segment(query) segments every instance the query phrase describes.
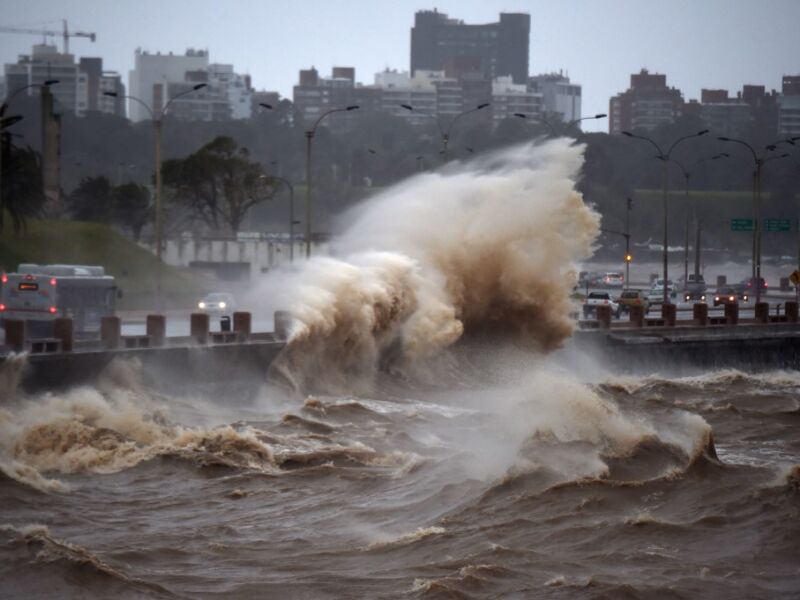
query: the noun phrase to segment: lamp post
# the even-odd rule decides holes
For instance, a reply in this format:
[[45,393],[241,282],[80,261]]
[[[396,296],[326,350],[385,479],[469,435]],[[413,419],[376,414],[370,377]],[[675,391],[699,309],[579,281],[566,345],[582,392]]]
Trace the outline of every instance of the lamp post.
[[[16,115],[5,117],[5,113],[12,99],[25,90],[36,87],[48,87],[59,83],[59,80],[53,79],[49,79],[40,84],[37,83],[26,85],[16,90],[6,98],[0,106],[0,131],[1,131],[20,121],[24,117]],[[4,144],[4,134],[0,133],[0,226],[3,221],[2,183],[2,172]]]
[[[713,156],[702,158],[694,162],[688,169],[679,161],[673,158],[669,159],[678,166],[684,178],[685,184],[685,201],[687,206],[684,255],[684,286],[688,281],[689,247],[690,227],[691,215],[697,222],[694,206],[690,208],[689,197],[690,179],[695,169],[701,164],[705,162],[729,157],[728,153],[720,153]],[[695,276],[699,275],[699,248],[700,226],[698,220],[697,225],[697,230],[695,272]]]
[[446,129],[442,127],[438,117],[429,113],[423,113],[416,110],[412,105],[406,104],[399,105],[404,109],[433,119],[435,122],[439,131],[442,145],[440,153],[443,163],[447,161],[447,153],[451,130],[455,123],[461,118],[467,115],[481,110],[490,106],[490,103],[483,103],[471,109],[461,112],[451,119]]
[[774,151],[780,143],[794,144],[794,140],[780,140],[765,147],[765,151],[760,157],[752,146],[741,139],[725,137],[718,137],[719,141],[734,143],[744,146],[750,151],[754,161],[753,182],[754,221],[753,240],[752,269],[752,279],[756,294],[756,303],[760,303],[761,295],[761,237],[760,214],[760,181],[762,168],[768,161],[788,157],[789,153],[776,156],[766,156],[769,152]]
[[678,138],[665,153],[656,142],[648,137],[625,131],[620,132],[625,136],[646,141],[653,145],[659,153],[655,157],[662,161],[662,181],[663,203],[663,304],[669,304],[668,267],[668,171],[668,165],[672,151],[682,142],[686,140],[707,134],[709,130],[705,129],[696,133]]
[[316,130],[321,121],[329,115],[338,112],[345,112],[359,109],[359,105],[353,105],[342,108],[331,109],[322,114],[316,121],[311,129],[305,132],[306,142],[306,192],[305,215],[305,234],[306,258],[309,259],[311,250],[311,221],[312,179],[312,141],[315,135]]
[[129,99],[138,103],[145,108],[150,115],[154,127],[155,139],[156,198],[155,203],[156,253],[156,297],[155,302],[157,310],[161,310],[162,272],[162,256],[163,234],[161,190],[162,186],[161,165],[161,137],[163,120],[172,102],[195,91],[207,87],[207,83],[200,83],[185,91],[172,97],[160,111],[158,117],[148,104],[135,96],[127,95],[121,95],[116,92],[109,91],[102,93],[108,97]]
[[555,124],[544,117],[537,115],[529,115],[525,113],[514,113],[515,117],[537,121],[547,126],[553,137],[557,137],[560,135],[566,135],[569,130],[578,123],[585,120],[601,119],[608,116],[605,114],[598,114],[591,116],[583,117],[570,121],[559,131]]

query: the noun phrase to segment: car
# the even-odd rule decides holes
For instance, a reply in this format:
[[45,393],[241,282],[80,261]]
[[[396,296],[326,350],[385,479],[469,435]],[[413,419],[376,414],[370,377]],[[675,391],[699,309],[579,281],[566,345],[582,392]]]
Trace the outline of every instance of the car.
[[737,304],[739,299],[743,300],[745,303],[750,299],[747,293],[740,290],[733,286],[724,286],[718,288],[715,293],[713,303],[714,307],[729,304]]
[[[649,291],[647,295],[647,299],[650,306],[657,304],[663,304],[664,296],[664,279],[656,279],[653,286]],[[676,296],[675,285],[671,280],[667,280],[667,293],[670,298],[674,298]]]
[[[737,289],[742,293],[747,293],[751,296],[756,290],[756,278],[749,277],[743,280],[738,284]],[[762,293],[767,293],[768,285],[765,279],[762,276],[759,280],[760,285],[760,289]]]
[[689,293],[695,295],[700,295],[705,294],[707,290],[707,286],[702,275],[689,274],[687,279],[682,282],[682,289],[684,293]]
[[706,302],[707,298],[707,294],[704,292],[694,290],[692,291],[687,291],[683,292],[682,297],[685,302]]
[[620,307],[621,311],[626,312],[630,311],[631,306],[644,306],[645,315],[649,310],[649,302],[645,293],[637,290],[627,290],[622,292],[617,301]]
[[218,292],[214,293],[210,293],[197,303],[198,310],[215,316],[230,315],[236,310],[236,301],[231,293]]
[[602,281],[602,285],[606,287],[622,287],[624,284],[624,277],[622,273],[616,272],[607,272],[603,274]]
[[592,312],[596,313],[597,306],[603,305],[607,305],[611,306],[611,313],[618,319],[620,315],[620,305],[611,298],[608,292],[590,292],[583,306],[583,313],[584,317],[589,317]]

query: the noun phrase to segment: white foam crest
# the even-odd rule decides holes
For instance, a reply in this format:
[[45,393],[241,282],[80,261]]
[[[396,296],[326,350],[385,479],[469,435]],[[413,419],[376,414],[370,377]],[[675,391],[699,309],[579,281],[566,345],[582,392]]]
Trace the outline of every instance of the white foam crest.
[[368,381],[382,359],[389,355],[395,364],[409,364],[435,354],[470,331],[518,335],[534,348],[547,351],[559,346],[572,332],[570,293],[574,280],[575,263],[588,256],[598,231],[599,217],[581,198],[574,184],[582,164],[582,147],[558,138],[539,145],[528,144],[500,151],[484,159],[449,167],[443,171],[414,177],[373,197],[350,215],[350,224],[333,245],[339,258],[314,258],[294,277],[284,275],[265,282],[262,295],[272,295],[278,283],[288,289],[281,297],[296,318],[282,367],[300,387],[312,381],[338,393]]

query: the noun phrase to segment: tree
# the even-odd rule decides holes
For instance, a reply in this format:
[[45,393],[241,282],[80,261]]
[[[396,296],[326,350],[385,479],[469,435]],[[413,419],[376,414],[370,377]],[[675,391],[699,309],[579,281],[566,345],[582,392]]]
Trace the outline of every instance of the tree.
[[110,223],[113,215],[113,208],[112,185],[106,177],[84,177],[76,188],[67,199],[70,213],[75,220],[105,223]]
[[0,196],[0,232],[3,232],[5,213],[11,218],[15,234],[25,228],[27,219],[39,216],[42,212],[46,201],[42,185],[41,162],[39,154],[29,147],[17,147],[10,144],[10,135],[6,133],[2,135],[3,151],[2,174],[2,196]]
[[130,230],[135,240],[139,240],[143,228],[151,218],[152,212],[150,206],[150,193],[147,187],[132,182],[113,188],[113,211],[114,221],[123,227]]
[[249,152],[246,148],[240,148],[235,140],[226,136],[220,136],[185,159],[168,160],[162,164],[163,183],[173,189],[175,200],[187,206],[212,229],[219,230],[224,225],[233,233],[237,232],[248,211],[258,204],[271,198],[275,191],[275,182],[264,174],[260,164],[250,161]]

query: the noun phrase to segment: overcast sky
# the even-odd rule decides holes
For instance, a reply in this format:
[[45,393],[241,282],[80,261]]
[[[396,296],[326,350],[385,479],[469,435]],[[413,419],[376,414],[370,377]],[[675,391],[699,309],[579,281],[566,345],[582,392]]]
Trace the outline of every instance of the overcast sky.
[[[583,88],[583,114],[607,112],[609,97],[627,88],[630,74],[643,68],[667,74],[668,84],[682,89],[685,99],[699,98],[701,88],[725,88],[734,92],[747,82],[780,90],[782,74],[800,74],[800,0],[435,0],[288,0],[0,0],[4,26],[61,28],[59,19],[68,18],[72,30],[96,32],[97,42],[73,37],[70,50],[79,56],[102,56],[105,68],[122,72],[126,86],[136,47],[151,51],[183,53],[187,47],[208,48],[212,62],[233,63],[238,72],[250,73],[256,89],[276,90],[290,99],[299,69],[314,65],[325,77],[333,66],[355,66],[358,81],[372,84],[374,73],[386,68],[409,69],[410,31],[416,10],[436,8],[468,23],[496,22],[499,12],[527,12],[531,15],[530,74],[563,70]],[[11,63],[41,38],[31,35],[0,32],[0,60]]]

